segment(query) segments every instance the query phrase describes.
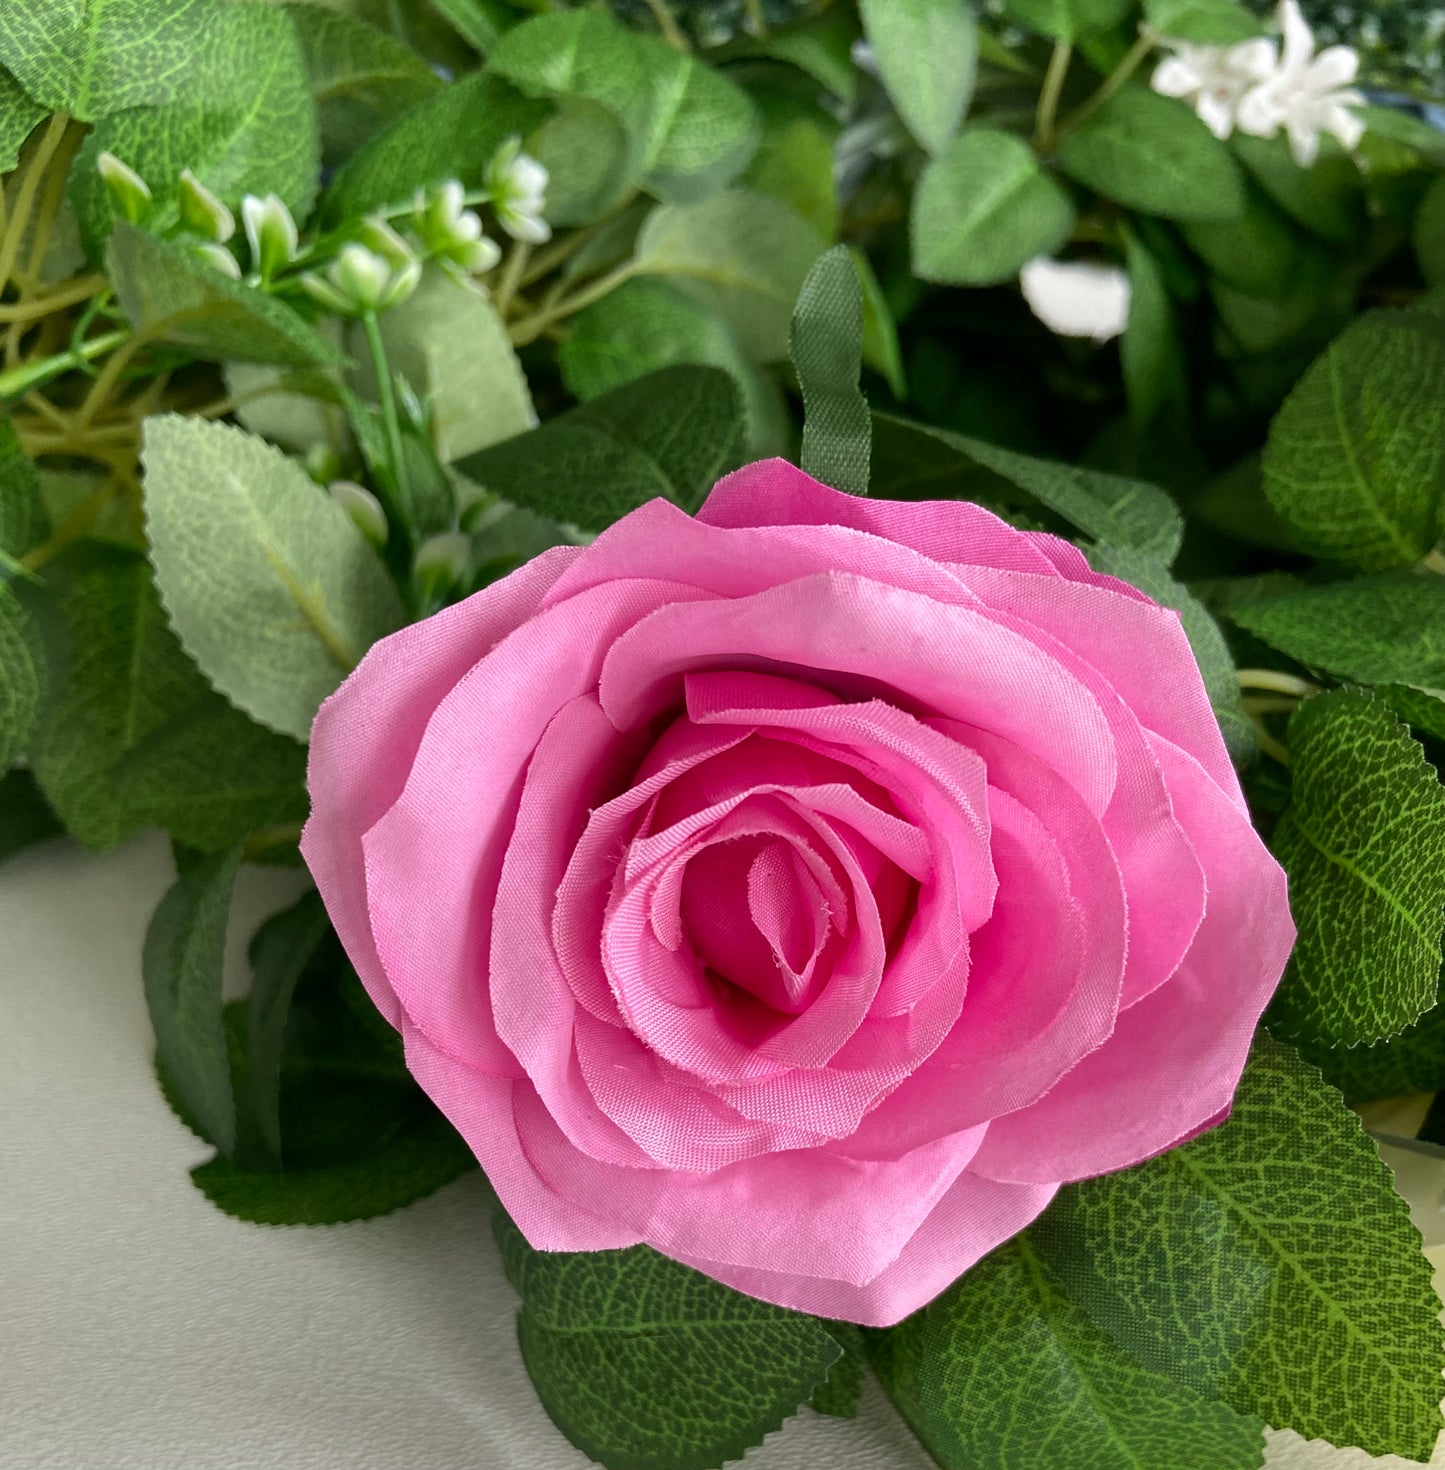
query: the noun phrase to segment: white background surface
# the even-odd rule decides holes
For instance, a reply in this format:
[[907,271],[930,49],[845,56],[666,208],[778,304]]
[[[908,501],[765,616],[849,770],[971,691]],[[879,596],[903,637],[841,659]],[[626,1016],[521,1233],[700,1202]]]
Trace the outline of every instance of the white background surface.
[[[589,1463],[560,1437],[537,1404],[515,1349],[512,1294],[498,1264],[475,1175],[390,1218],[322,1229],[263,1229],[224,1218],[191,1186],[186,1170],[210,1154],[171,1115],[153,1083],[139,960],[146,921],[172,876],[165,842],[148,837],[98,859],[55,842],[0,867],[0,1466],[8,1470],[583,1470]],[[859,1420],[844,1423],[804,1413],[746,1458],[749,1470],[928,1470],[932,1463],[872,1387]],[[246,870],[231,943],[232,986],[241,984],[244,941],[262,917],[292,899],[298,875]],[[1270,1470],[1355,1470],[1366,1465],[1404,1467],[1278,1435],[1271,1438]],[[1438,1165],[1394,1154],[1431,1243],[1445,1242]],[[1433,1463],[1445,1467],[1445,1439]]]

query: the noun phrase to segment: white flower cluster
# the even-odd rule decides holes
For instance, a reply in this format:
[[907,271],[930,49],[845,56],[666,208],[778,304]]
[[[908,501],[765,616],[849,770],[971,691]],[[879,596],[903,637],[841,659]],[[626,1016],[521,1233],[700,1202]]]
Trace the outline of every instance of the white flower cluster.
[[1277,17],[1283,43],[1262,36],[1233,46],[1215,46],[1167,40],[1172,53],[1156,67],[1151,84],[1156,92],[1188,101],[1217,137],[1226,139],[1234,128],[1250,135],[1269,138],[1285,130],[1295,162],[1307,169],[1317,159],[1321,134],[1332,134],[1347,150],[1357,146],[1366,130],[1363,120],[1349,109],[1364,103],[1364,97],[1350,86],[1357,74],[1360,60],[1354,49],[1339,44],[1316,52],[1314,36],[1296,0],[1280,0]]

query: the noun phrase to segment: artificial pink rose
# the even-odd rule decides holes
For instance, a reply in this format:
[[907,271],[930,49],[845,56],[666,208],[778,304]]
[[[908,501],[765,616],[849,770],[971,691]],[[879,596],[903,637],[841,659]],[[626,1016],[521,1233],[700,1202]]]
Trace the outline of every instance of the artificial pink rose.
[[646,1244],[748,1294],[821,1315],[886,1326],[915,1310],[1040,1213],[1062,1183],[1135,1164],[1221,1120],[1293,939],[1284,876],[1256,837],[1177,614],[1090,568],[1068,542],[1016,530],[970,503],[897,503],[844,496],[774,459],[723,479],[696,518],[659,499],[630,514],[586,548],[557,548],[461,604],[383,640],[321,711],[313,729],[305,854],[343,942],[376,1004],[403,1035],[409,1067],[471,1145],[506,1208],[534,1247],[573,1251]]

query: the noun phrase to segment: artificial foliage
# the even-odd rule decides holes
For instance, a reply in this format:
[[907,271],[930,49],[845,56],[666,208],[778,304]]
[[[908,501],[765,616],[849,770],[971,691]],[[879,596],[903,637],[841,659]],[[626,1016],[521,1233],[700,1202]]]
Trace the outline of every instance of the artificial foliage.
[[[726,471],[780,453],[838,491],[896,501],[966,500],[1076,543],[1092,567],[1177,610],[1258,829],[1287,873],[1299,944],[1260,1028],[1228,1121],[1130,1170],[1065,1185],[1042,1216],[897,1326],[866,1330],[763,1303],[650,1250],[535,1251],[498,1204],[491,1222],[519,1303],[519,1353],[559,1431],[608,1470],[704,1470],[740,1456],[803,1407],[849,1418],[869,1372],[944,1470],[1249,1470],[1262,1462],[1265,1425],[1425,1462],[1440,1428],[1441,1329],[1417,1233],[1352,1105],[1445,1087],[1440,931],[1445,923],[1445,137],[1413,110],[1259,73],[1218,114],[1190,77],[1274,30],[1265,9],[1228,0],[615,0],[608,4],[348,0],[29,0],[0,10],[0,860],[64,833],[99,852],[155,827],[172,839],[177,879],[152,917],[142,962],[160,1085],[179,1117],[215,1151],[191,1178],[220,1210],[271,1226],[321,1225],[400,1209],[477,1164],[408,1069],[401,1042],[365,992],[313,891],[251,938],[249,996],[222,996],[221,951],[235,878],[243,863],[299,864],[311,721],[373,644],[659,498],[692,513]],[[1439,102],[1440,13],[1425,6],[1304,6],[1317,43],[1358,46],[1365,82]],[[1130,299],[1114,329],[1069,336],[1029,310],[1018,281],[1044,257],[1101,268]],[[1419,1147],[1445,1148],[1438,1106]]]

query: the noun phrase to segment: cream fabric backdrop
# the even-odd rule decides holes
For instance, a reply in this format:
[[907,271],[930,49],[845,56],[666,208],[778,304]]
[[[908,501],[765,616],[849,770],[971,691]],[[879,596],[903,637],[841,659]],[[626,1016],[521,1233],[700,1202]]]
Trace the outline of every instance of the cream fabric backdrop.
[[[148,837],[98,859],[56,842],[0,867],[0,1373],[0,1464],[7,1470],[584,1470],[589,1463],[559,1436],[536,1403],[515,1348],[512,1295],[497,1262],[475,1176],[387,1219],[320,1229],[260,1229],[222,1217],[190,1186],[185,1170],[209,1153],[171,1116],[153,1084],[138,961],[146,919],[172,877],[165,843]],[[924,1470],[933,1465],[873,1388],[859,1421],[844,1424],[805,1413],[746,1459],[752,1470]],[[297,874],[246,871],[229,956],[232,983],[241,984],[244,941],[259,920],[298,891]],[[1403,1464],[1273,1436],[1270,1470],[1354,1470]],[[1398,1155],[1432,1243],[1445,1242],[1438,1200],[1445,1173],[1417,1156]]]

